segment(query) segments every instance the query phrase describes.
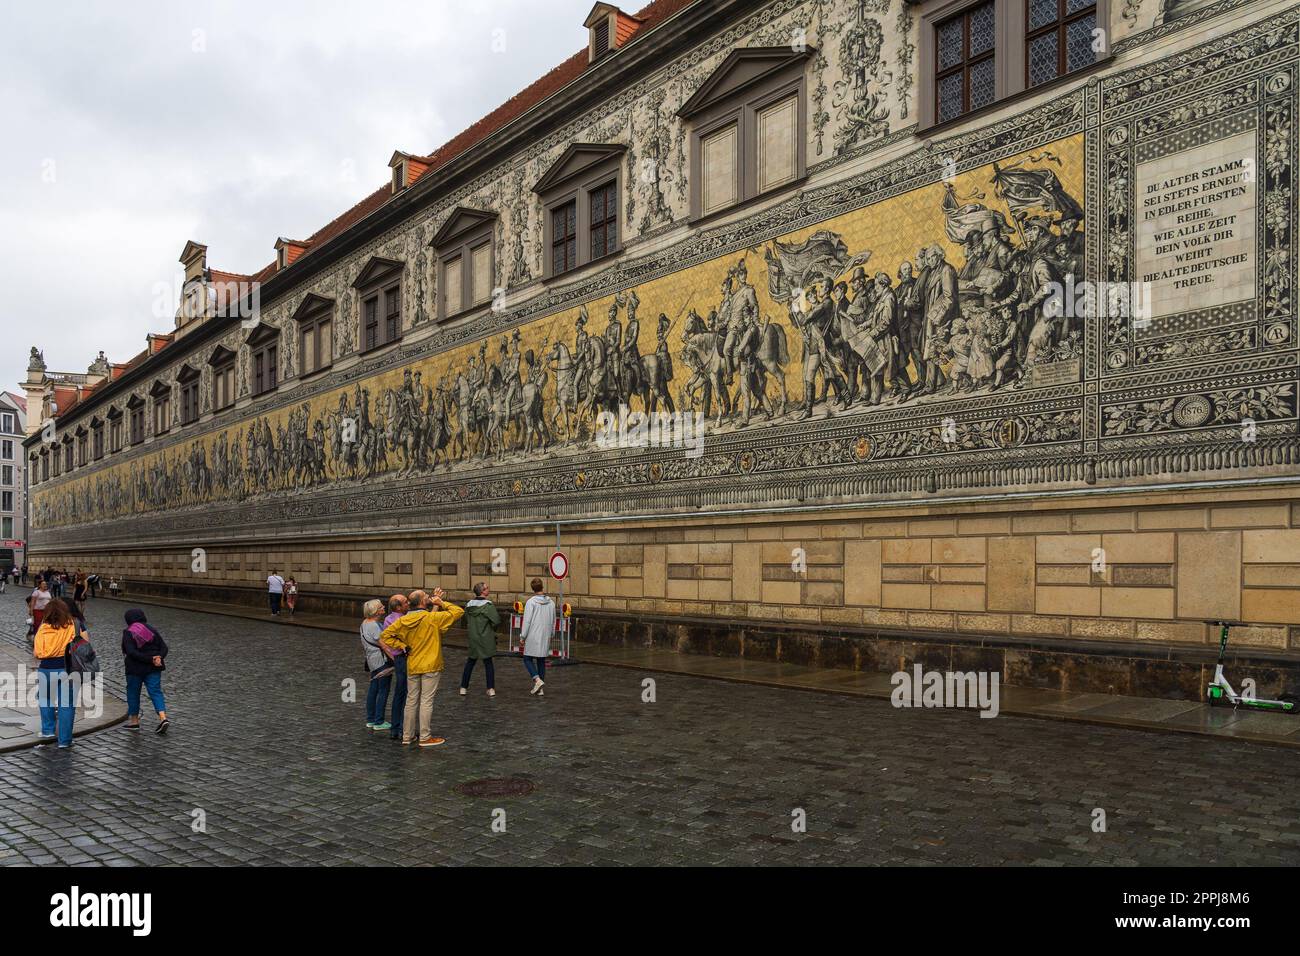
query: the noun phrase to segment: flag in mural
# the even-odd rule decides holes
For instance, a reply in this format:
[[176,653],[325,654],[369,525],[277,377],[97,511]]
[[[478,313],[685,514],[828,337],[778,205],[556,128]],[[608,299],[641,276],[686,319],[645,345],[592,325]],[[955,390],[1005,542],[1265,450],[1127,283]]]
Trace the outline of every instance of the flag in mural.
[[[980,202],[960,204],[952,184],[946,184],[942,206],[945,217],[945,230],[949,239],[955,243],[964,244],[968,235],[974,230],[978,230],[982,233],[995,232],[1000,235],[1008,234],[1010,230],[1002,213],[991,209]],[[978,193],[979,198],[983,198],[983,193]]]
[[775,240],[765,251],[769,281],[769,293],[773,301],[787,303],[796,298],[799,291],[820,280],[832,282],[857,266],[864,265],[871,253],[866,251],[850,258],[848,247],[841,236],[831,231],[819,230],[800,243],[783,243]]
[[[1066,192],[1053,172],[1047,169],[1028,169],[1018,165],[1000,167],[995,161],[992,180],[999,195],[1007,204],[1017,218],[1023,218],[1032,208],[1048,212],[1059,212],[1062,218],[1083,218],[1083,211],[1076,201]],[[1040,158],[1056,160],[1050,153]]]

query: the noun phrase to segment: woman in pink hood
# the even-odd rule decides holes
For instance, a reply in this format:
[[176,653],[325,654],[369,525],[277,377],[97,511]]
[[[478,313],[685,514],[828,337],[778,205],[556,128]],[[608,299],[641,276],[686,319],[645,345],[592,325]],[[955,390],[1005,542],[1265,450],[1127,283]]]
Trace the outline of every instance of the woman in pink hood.
[[132,608],[125,613],[126,627],[123,632],[122,646],[125,662],[128,714],[127,729],[138,731],[140,727],[140,699],[142,687],[146,689],[159,718],[156,734],[165,734],[169,726],[161,683],[161,674],[164,669],[168,649],[161,635],[148,624],[143,610]]

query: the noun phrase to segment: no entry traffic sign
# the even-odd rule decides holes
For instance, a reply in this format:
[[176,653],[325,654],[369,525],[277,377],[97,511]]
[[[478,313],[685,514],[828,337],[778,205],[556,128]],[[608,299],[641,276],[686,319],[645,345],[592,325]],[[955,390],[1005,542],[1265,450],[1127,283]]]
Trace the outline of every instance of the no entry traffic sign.
[[563,580],[568,577],[569,569],[569,561],[565,553],[557,550],[550,556],[549,563],[549,572],[551,577],[556,580]]

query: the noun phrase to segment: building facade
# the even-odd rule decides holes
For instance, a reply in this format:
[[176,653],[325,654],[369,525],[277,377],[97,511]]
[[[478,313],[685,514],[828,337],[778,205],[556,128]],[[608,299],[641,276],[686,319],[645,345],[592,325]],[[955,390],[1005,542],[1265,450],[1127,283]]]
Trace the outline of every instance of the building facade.
[[197,241],[181,253],[188,280],[175,327],[53,416],[54,428],[30,436],[33,562],[95,567],[155,593],[256,601],[270,568],[295,575],[306,598],[340,609],[415,583],[460,590],[485,577],[500,595],[523,591],[558,541],[572,560],[567,588],[588,637],[853,667],[889,666],[931,653],[998,662],[1013,682],[1178,695],[1195,692],[1214,617],[1246,622],[1233,636],[1285,682],[1300,639],[1300,449],[1297,439],[1295,120],[1300,13],[1289,3],[1179,0],[776,0],[770,3],[657,1],[634,15],[600,2],[588,17],[589,47],[433,154],[393,153],[390,183],[310,238],[275,242],[276,261],[249,276],[214,271]]
[[27,416],[25,399],[17,394],[6,392],[0,394],[0,573],[24,565],[26,557],[27,517],[28,496],[26,482],[26,457],[23,452],[22,442],[26,435]]

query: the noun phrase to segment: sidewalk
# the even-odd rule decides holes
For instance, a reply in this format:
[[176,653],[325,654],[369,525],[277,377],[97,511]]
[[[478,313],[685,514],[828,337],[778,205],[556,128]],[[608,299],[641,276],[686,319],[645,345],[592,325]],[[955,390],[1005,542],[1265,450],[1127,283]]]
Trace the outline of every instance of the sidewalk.
[[[54,745],[55,741],[39,738],[40,721],[38,708],[25,706],[16,707],[4,706],[10,701],[0,701],[0,753],[41,745]],[[96,717],[88,717],[79,707],[74,723],[74,738],[112,726],[125,720],[127,713],[126,704],[105,689],[102,698],[102,713]],[[0,674],[17,675],[33,671],[35,664],[31,655],[0,639]]]
[[[1003,684],[1000,688],[1000,714],[1168,733],[1188,734],[1278,746],[1300,748],[1300,715],[1276,714],[1210,706],[1202,702],[1050,690]],[[574,642],[574,658],[582,663],[865,698],[889,699],[893,689],[890,674],[835,669],[689,654],[659,649],[614,647]],[[161,602],[140,597],[105,600],[175,608],[277,623],[266,611],[230,604],[184,600]],[[360,621],[302,611],[291,617],[282,615],[280,623],[337,632],[356,637]],[[453,647],[467,646],[454,639],[445,643]],[[452,631],[459,638],[464,631]]]

